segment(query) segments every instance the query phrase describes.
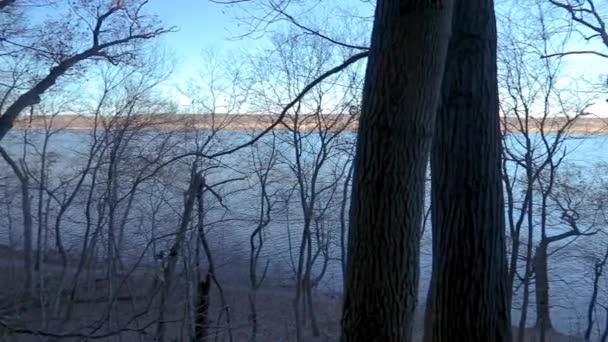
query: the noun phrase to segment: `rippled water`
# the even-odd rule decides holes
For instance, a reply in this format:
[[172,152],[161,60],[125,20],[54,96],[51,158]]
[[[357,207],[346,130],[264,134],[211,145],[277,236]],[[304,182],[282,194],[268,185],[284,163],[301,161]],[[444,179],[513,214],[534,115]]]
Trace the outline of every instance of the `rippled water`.
[[[245,264],[249,251],[249,236],[254,226],[258,198],[256,191],[250,189],[229,194],[233,190],[251,185],[251,176],[239,174],[239,168],[248,168],[244,160],[250,157],[250,152],[244,150],[223,160],[235,170],[215,173],[209,176],[209,182],[232,178],[244,177],[241,181],[230,184],[225,190],[225,205],[228,210],[213,205],[214,198],[210,198],[209,229],[209,239],[218,253],[221,270],[228,270],[231,261]],[[591,291],[591,265],[584,257],[586,251],[595,250],[600,254],[606,243],[605,238],[598,236],[590,238],[582,238],[550,258],[551,296],[553,322],[561,333],[577,334],[584,328],[587,305]],[[157,197],[159,189],[143,187],[134,206],[134,213],[127,226],[125,249],[125,254],[138,255],[148,240],[165,232],[175,230],[188,174],[188,165],[177,162],[166,174],[171,180],[166,188],[166,202],[151,220],[150,213]],[[287,283],[292,279],[295,255],[289,249],[300,242],[302,219],[296,203],[275,213],[272,222],[265,231],[266,243],[262,255],[271,262],[270,269],[275,277]],[[53,135],[49,149],[53,177],[66,177],[80,168],[91,136],[88,131],[64,131]],[[592,168],[598,162],[608,162],[608,155],[605,151],[607,135],[584,136],[580,135],[566,143],[567,161],[579,167]],[[6,245],[10,239],[14,245],[20,240],[19,219],[17,188],[10,181],[12,174],[2,161],[0,176],[9,178],[2,183],[5,199],[0,210],[3,214],[0,231]],[[62,231],[71,250],[78,250],[83,236],[83,199],[79,198],[68,213]],[[427,230],[422,242],[420,297],[423,303],[430,278],[431,252],[431,237]],[[332,261],[321,287],[325,291],[339,292],[341,288],[341,268],[338,261]],[[20,158],[23,148],[22,131],[14,131],[2,144],[15,158]],[[337,216],[335,212],[327,218],[328,228],[335,242],[330,253],[333,258],[339,257]],[[29,139],[33,142],[27,146],[30,162],[34,160],[35,148],[40,149],[40,134],[29,132]],[[229,142],[247,140],[247,133],[233,131],[222,138]],[[164,239],[150,248],[149,256],[168,247],[169,241]],[[143,137],[139,144],[153,144],[161,135],[157,132]],[[603,281],[600,302],[608,303],[608,284]],[[287,176],[281,179],[281,186],[294,187],[295,179]],[[9,232],[7,219],[10,206],[6,205],[7,201],[14,204],[9,216],[13,218],[13,227]],[[176,141],[184,146],[190,143],[190,136],[185,134]],[[519,310],[513,308],[513,323],[519,320]],[[521,294],[518,290],[515,297],[515,306],[519,305]],[[533,304],[531,310],[529,325],[534,321]],[[338,158],[336,164],[345,161]]]

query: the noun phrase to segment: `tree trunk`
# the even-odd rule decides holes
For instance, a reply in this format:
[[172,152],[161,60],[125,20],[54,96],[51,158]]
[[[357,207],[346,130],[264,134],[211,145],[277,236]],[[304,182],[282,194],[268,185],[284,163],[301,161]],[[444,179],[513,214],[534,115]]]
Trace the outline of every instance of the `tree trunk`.
[[530,294],[530,286],[532,274],[532,260],[533,252],[534,230],[534,200],[532,168],[532,157],[529,143],[527,144],[526,157],[525,155],[527,187],[528,201],[524,204],[526,205],[527,235],[527,242],[525,258],[525,272],[523,282],[523,294],[520,319],[518,327],[517,340],[519,342],[523,342],[525,337],[525,330],[527,322],[529,300]]
[[31,212],[31,199],[29,193],[29,179],[26,175],[21,183],[22,197],[22,208],[24,223],[23,221],[24,231],[24,267],[26,271],[26,275],[24,289],[28,296],[29,297],[33,296],[35,292],[34,287],[33,247],[33,223]]
[[595,266],[595,271],[593,283],[593,288],[592,293],[588,307],[587,312],[587,326],[585,330],[584,337],[585,341],[590,341],[592,330],[595,323],[594,314],[595,308],[597,301],[599,286],[599,282],[601,274],[601,269],[598,273],[598,265]]
[[0,149],[0,154],[2,157],[10,166],[19,180],[21,191],[21,206],[23,217],[23,239],[24,267],[26,271],[25,278],[25,283],[23,284],[24,294],[30,297],[34,295],[34,276],[33,253],[33,224],[31,208],[31,200],[29,190],[29,177],[25,171],[26,170],[21,170],[19,166],[1,146]]
[[312,336],[316,338],[320,337],[320,330],[314,308],[312,294],[312,287],[310,279],[310,273],[306,279],[305,296],[308,318],[310,319]]
[[424,207],[425,176],[450,31],[452,1],[424,0],[378,0],[364,88],[353,180],[346,289],[342,321],[342,341],[410,341],[418,288],[419,240]]
[[190,223],[197,191],[202,182],[202,177],[197,174],[193,174],[187,192],[185,193],[183,213],[180,222],[174,241],[167,257],[167,263],[163,271],[163,279],[164,283],[161,292],[158,317],[156,331],[156,340],[159,342],[164,342],[166,335],[166,324],[165,320],[168,315],[169,307],[169,302],[175,273],[179,255],[181,251],[185,236]]
[[541,242],[536,249],[536,254],[534,258],[535,281],[537,318],[536,322],[536,326],[541,333],[546,331],[552,329],[552,325],[550,317],[549,300],[549,283],[547,262],[548,258],[548,244]]
[[518,262],[520,255],[519,251],[520,247],[520,231],[516,229],[516,234],[511,234],[511,250],[509,262],[508,275],[507,289],[508,289],[507,301],[510,305],[512,303],[513,295],[513,288],[515,284],[515,276],[517,272]]
[[209,330],[209,304],[210,306],[209,295],[211,282],[211,278],[208,272],[204,281],[200,281],[198,285],[198,297],[196,310],[195,325],[195,342],[204,342],[208,340]]
[[249,320],[251,327],[251,336],[250,341],[255,342],[257,341],[258,327],[258,316],[256,303],[257,291],[256,289],[250,289],[249,300],[250,311]]
[[425,324],[425,341],[511,341],[507,265],[504,236],[505,230],[502,182],[501,149],[498,102],[496,54],[496,25],[492,0],[472,0],[468,1],[456,1],[454,7],[452,33],[448,51],[442,89],[442,100],[439,107],[431,157],[432,183],[433,267]]
[[606,249],[602,261],[596,262],[594,266],[594,272],[593,289],[592,293],[588,307],[587,314],[587,325],[584,336],[586,341],[589,341],[591,336],[592,330],[595,323],[595,319],[594,314],[597,303],[597,299],[599,290],[599,283],[604,272],[603,271],[607,261],[608,261],[608,249]]

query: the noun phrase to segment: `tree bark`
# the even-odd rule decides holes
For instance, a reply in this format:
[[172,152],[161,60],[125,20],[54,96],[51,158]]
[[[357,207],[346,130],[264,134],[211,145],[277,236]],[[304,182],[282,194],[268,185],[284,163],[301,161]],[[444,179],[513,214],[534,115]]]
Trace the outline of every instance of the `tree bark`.
[[502,182],[501,149],[498,102],[496,54],[497,44],[496,24],[492,0],[455,1],[453,17],[452,36],[449,45],[431,157],[432,185],[433,264],[426,316],[425,341],[511,341],[510,310],[508,302],[507,267],[504,236],[505,230]]
[[548,244],[541,242],[537,247],[534,259],[535,283],[535,291],[537,314],[536,327],[542,332],[552,329],[552,325],[550,317],[549,298],[548,258]]
[[419,240],[424,207],[425,176],[450,31],[452,0],[378,0],[376,8],[375,19],[363,93],[362,108],[354,169],[346,285],[342,322],[342,341],[410,341],[418,288]]
[[209,295],[211,282],[211,278],[208,272],[204,281],[200,281],[198,285],[197,291],[198,297],[196,310],[195,339],[196,342],[204,342],[208,340],[209,330],[209,310],[210,302]]

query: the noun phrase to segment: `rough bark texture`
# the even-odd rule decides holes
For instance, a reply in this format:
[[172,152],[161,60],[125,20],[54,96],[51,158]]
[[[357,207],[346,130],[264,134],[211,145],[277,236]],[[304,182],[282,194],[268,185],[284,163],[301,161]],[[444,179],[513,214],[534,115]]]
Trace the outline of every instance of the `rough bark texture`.
[[412,325],[418,287],[419,241],[423,209],[424,181],[450,30],[452,1],[378,0],[364,90],[353,181],[347,274],[342,326],[342,341],[407,341],[411,339]]
[[504,215],[502,189],[501,149],[499,123],[496,56],[496,25],[492,0],[455,1],[453,17],[452,36],[449,46],[431,158],[432,181],[433,263],[431,286],[428,299],[424,341],[510,341],[510,311],[507,301],[508,293],[506,259],[504,241]]

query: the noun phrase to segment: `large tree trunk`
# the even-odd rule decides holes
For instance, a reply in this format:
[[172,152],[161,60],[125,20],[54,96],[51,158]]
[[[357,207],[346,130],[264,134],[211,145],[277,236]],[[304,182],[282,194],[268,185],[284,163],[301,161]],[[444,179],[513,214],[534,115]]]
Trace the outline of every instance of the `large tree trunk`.
[[353,180],[346,288],[343,312],[342,341],[410,341],[418,288],[419,239],[424,206],[424,187],[427,164],[450,31],[452,0],[378,0],[365,82]]
[[552,329],[552,325],[550,317],[549,298],[548,256],[548,244],[542,241],[537,247],[534,261],[536,306],[537,314],[536,326],[541,333],[545,332],[550,329]]
[[431,158],[432,182],[433,263],[425,326],[425,341],[510,341],[510,312],[508,302],[507,269],[504,239],[505,227],[502,188],[501,146],[499,123],[496,54],[496,25],[492,0],[455,1],[453,18],[452,35],[449,46],[442,89],[442,100],[439,108]]

